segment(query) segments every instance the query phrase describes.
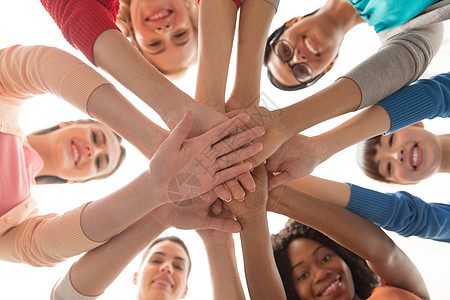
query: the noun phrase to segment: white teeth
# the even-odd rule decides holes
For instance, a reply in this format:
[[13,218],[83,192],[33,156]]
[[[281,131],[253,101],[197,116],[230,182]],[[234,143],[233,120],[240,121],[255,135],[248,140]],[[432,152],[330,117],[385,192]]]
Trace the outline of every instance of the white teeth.
[[308,38],[303,39],[305,40],[305,44],[308,50],[314,54],[315,55],[319,54],[318,53],[311,44]]
[[160,13],[159,13],[149,18],[150,21],[156,21],[162,18],[167,17],[170,13],[170,11],[165,11]]
[[73,143],[72,145],[72,150],[74,155],[74,159],[75,163],[78,162],[79,157],[79,153],[77,149]]
[[168,286],[173,287],[173,285],[167,281],[163,280],[160,280],[156,279],[158,280],[153,280],[152,283],[162,283]]
[[340,283],[339,281],[336,281],[333,283],[324,290],[321,294],[321,296],[324,296],[328,294],[328,292],[330,292],[336,288]]
[[417,146],[415,146],[412,153],[412,157],[413,167],[416,167],[418,159],[418,153]]

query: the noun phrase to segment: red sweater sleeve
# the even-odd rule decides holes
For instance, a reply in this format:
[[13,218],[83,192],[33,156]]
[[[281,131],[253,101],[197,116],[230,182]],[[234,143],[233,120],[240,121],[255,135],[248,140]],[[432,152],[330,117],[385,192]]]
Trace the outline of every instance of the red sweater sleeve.
[[119,30],[115,23],[120,5],[119,0],[41,0],[42,4],[60,29],[66,40],[73,46],[78,49],[93,63],[93,47],[96,39],[101,33],[109,29],[114,29]]

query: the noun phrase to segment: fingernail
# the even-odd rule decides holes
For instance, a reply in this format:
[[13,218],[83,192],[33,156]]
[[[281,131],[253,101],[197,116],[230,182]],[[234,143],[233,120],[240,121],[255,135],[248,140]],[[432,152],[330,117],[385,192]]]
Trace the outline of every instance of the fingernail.
[[229,202],[231,202],[232,198],[228,199],[223,199],[224,201],[228,203]]

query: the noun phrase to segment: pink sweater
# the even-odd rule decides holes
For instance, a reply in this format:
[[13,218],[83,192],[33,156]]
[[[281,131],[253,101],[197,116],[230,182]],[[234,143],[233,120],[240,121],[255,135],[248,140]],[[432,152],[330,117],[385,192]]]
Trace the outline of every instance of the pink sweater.
[[[17,144],[11,146],[19,151],[25,150],[25,155],[38,155],[27,144],[26,139],[18,125],[21,105],[34,94],[52,93],[64,99],[81,110],[86,111],[86,106],[90,95],[98,86],[110,83],[91,68],[73,56],[59,49],[45,46],[34,46],[26,47],[17,45],[0,50],[0,131],[7,141]],[[0,259],[13,262],[21,262],[36,266],[51,266],[67,258],[89,250],[101,244],[90,240],[83,234],[80,222],[80,215],[86,204],[62,215],[52,214],[42,216],[37,213],[36,202],[30,195],[30,185],[37,167],[34,163],[40,158],[33,157],[34,164],[28,159],[20,159],[20,154],[14,153],[10,157],[18,156],[17,161],[17,167],[30,173],[24,177],[27,182],[18,183],[18,189],[14,199],[3,201],[0,205],[5,213],[0,216]],[[11,175],[10,171],[3,163],[0,167],[0,173]],[[12,182],[19,182],[15,178]]]

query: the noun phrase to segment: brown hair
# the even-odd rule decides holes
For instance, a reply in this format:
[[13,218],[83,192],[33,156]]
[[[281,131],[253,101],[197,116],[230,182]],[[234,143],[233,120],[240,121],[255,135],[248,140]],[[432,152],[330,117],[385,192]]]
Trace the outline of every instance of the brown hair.
[[142,258],[141,260],[140,267],[144,264],[148,254],[151,248],[157,244],[164,241],[170,241],[179,244],[185,251],[188,257],[188,276],[189,276],[191,269],[192,263],[188,248],[185,244],[179,237],[175,236],[168,236],[164,237],[158,238],[152,241],[144,250],[142,254]]
[[[142,51],[137,42],[133,31],[129,24],[131,23],[130,6],[131,0],[120,0],[120,7],[116,23],[123,33],[140,52]],[[198,41],[198,6],[195,0],[183,0],[184,3],[188,10],[188,14],[193,26],[194,33],[197,41]],[[189,66],[196,64],[197,60],[197,55],[195,55],[193,60],[188,67],[179,70],[170,74],[170,77],[177,78],[184,74]]]
[[[43,176],[37,176],[35,179],[36,184],[58,184],[67,183],[67,180],[56,176],[45,175]],[[115,168],[113,168],[110,172],[100,176],[91,178],[84,181],[86,182],[92,180],[103,179],[108,177],[114,173],[120,166],[123,162],[125,158],[126,154],[126,150],[121,144],[120,146],[120,154],[118,162]],[[62,128],[58,125],[56,125],[51,127],[32,132],[30,135],[43,135]],[[76,124],[100,124],[104,126],[104,124],[92,119],[81,119],[73,122]],[[123,138],[121,137],[113,131],[120,145]]]
[[394,183],[386,178],[379,173],[378,166],[375,162],[375,156],[377,153],[376,145],[380,145],[381,134],[377,136],[373,137],[362,142],[358,144],[357,151],[357,162],[358,166],[362,169],[363,173],[369,177],[375,180],[387,183]]
[[322,233],[312,228],[290,219],[282,230],[278,234],[272,235],[272,242],[275,261],[283,283],[288,300],[300,300],[295,289],[291,274],[291,267],[287,251],[289,244],[294,240],[298,238],[305,238],[316,241],[321,244],[337,253],[347,264],[351,271],[356,293],[360,298],[365,299],[369,297],[373,289],[380,284],[378,276],[369,268],[365,260],[338,244]]

